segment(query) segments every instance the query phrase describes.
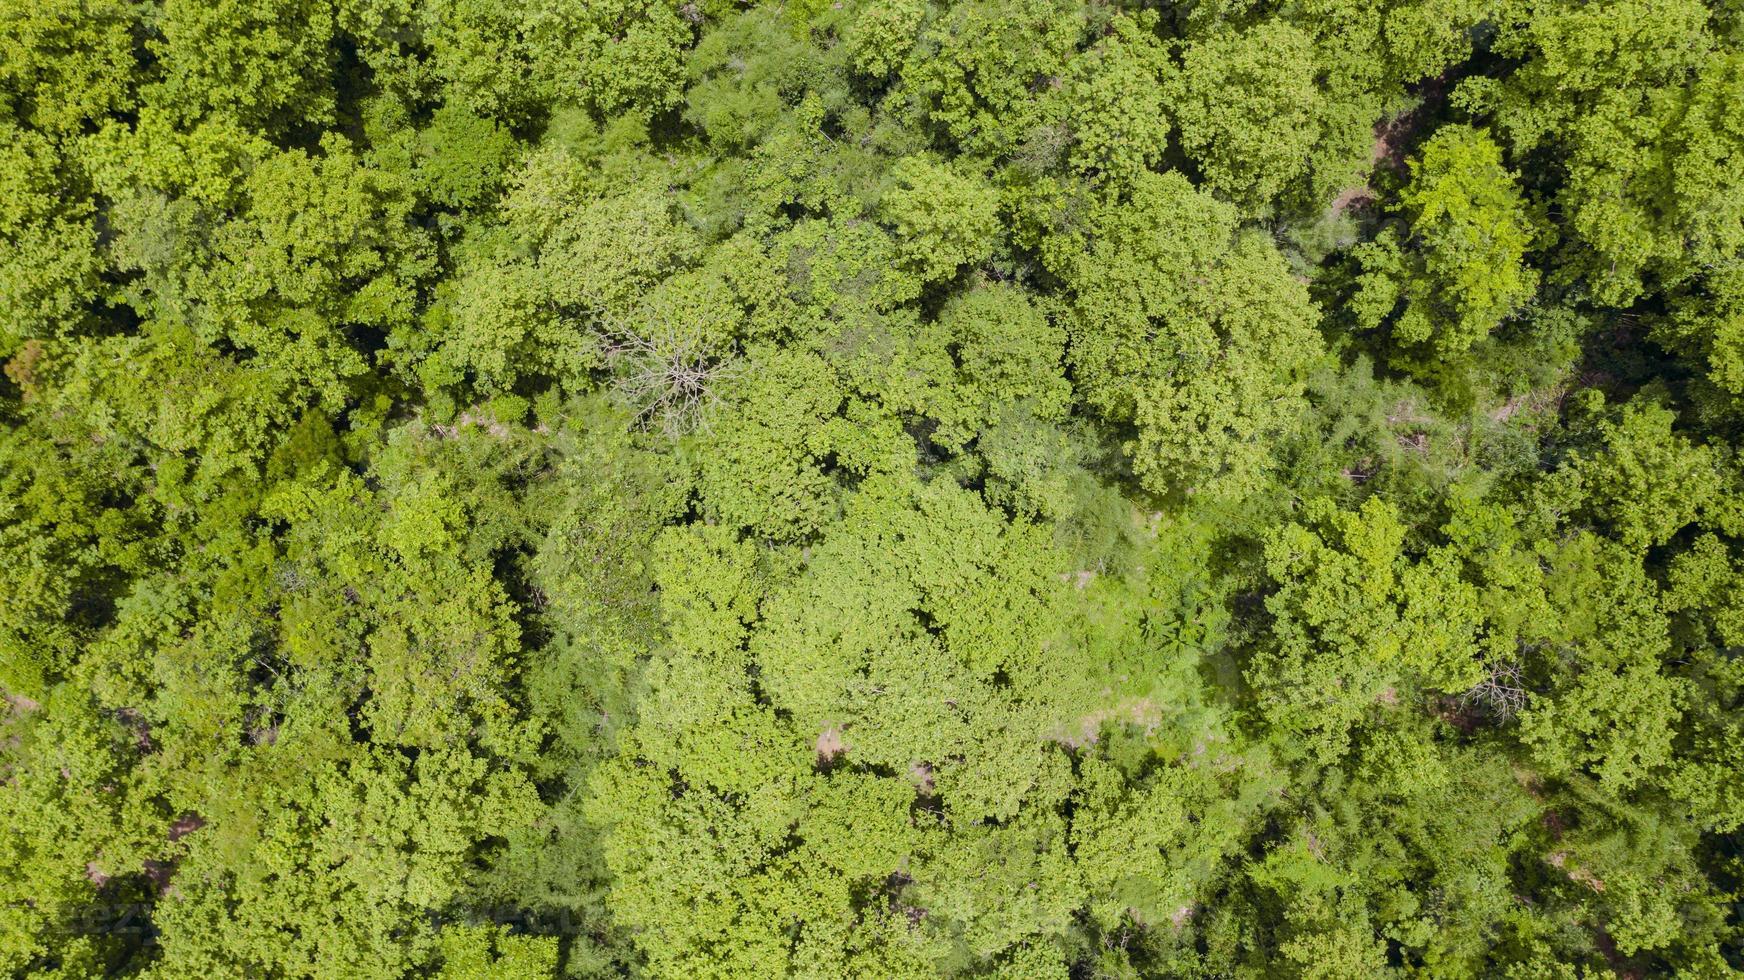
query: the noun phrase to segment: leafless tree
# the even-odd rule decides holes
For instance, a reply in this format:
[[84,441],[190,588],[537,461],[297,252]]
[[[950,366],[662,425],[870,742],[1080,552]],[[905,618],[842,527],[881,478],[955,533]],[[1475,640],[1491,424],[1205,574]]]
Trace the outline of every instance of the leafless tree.
[[1527,695],[1518,662],[1509,660],[1493,660],[1485,663],[1485,678],[1462,696],[1461,700],[1464,705],[1480,709],[1505,723],[1525,708]]
[[637,324],[617,323],[605,351],[607,363],[616,376],[616,390],[634,410],[637,424],[646,429],[657,429],[674,439],[702,426],[706,409],[717,399],[720,383],[737,372],[738,364],[704,339],[700,330],[688,330],[661,316]]

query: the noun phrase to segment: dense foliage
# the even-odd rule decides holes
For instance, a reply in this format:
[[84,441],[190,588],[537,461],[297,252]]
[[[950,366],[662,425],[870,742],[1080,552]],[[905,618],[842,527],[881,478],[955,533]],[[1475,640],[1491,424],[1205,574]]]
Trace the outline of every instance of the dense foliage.
[[688,0],[0,0],[0,972],[65,977],[1448,977],[1738,976],[1744,952],[1744,8],[1723,0]]

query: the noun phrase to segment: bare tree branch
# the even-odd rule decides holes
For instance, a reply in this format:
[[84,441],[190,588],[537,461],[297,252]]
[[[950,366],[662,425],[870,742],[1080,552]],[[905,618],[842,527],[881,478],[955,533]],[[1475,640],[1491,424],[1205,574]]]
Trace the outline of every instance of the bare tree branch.
[[1526,708],[1527,695],[1521,675],[1521,667],[1517,662],[1497,660],[1485,663],[1485,678],[1461,697],[1462,704],[1482,710],[1504,723]]
[[634,410],[637,424],[646,430],[656,428],[672,439],[703,427],[706,409],[717,400],[720,383],[737,373],[740,364],[706,342],[696,330],[688,330],[658,315],[643,324],[613,323],[605,350],[606,362],[616,375],[615,389]]

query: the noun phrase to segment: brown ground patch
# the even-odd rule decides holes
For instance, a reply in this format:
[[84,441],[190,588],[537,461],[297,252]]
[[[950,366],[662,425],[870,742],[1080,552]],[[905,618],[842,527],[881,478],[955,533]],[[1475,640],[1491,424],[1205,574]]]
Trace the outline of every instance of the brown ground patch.
[[1508,399],[1488,413],[1490,419],[1499,423],[1504,422],[1523,412],[1529,415],[1558,414],[1569,391],[1567,384],[1560,384],[1541,389],[1535,389]]
[[136,747],[142,754],[149,754],[155,750],[155,744],[151,736],[149,723],[139,710],[129,707],[119,709],[116,713],[116,719],[133,733]]
[[935,791],[935,784],[932,766],[924,762],[915,762],[910,767],[909,772],[915,783],[918,792],[925,796],[932,796]]
[[452,439],[458,436],[463,430],[471,428],[480,428],[493,438],[502,439],[510,436],[510,429],[495,419],[482,415],[475,415],[470,412],[461,412],[452,425],[432,424],[431,431],[440,438]]
[[1343,214],[1353,209],[1373,205],[1375,198],[1375,193],[1369,181],[1369,176],[1384,159],[1390,161],[1396,158],[1397,133],[1391,122],[1385,121],[1374,126],[1374,139],[1371,145],[1368,170],[1365,174],[1363,182],[1346,188],[1335,197],[1331,205],[1332,214]]
[[1374,204],[1375,196],[1369,180],[1376,168],[1384,167],[1402,174],[1408,167],[1406,149],[1434,114],[1451,89],[1454,79],[1448,72],[1438,77],[1425,80],[1416,87],[1417,106],[1374,124],[1368,171],[1363,183],[1344,189],[1334,199],[1331,206],[1333,214],[1343,214],[1350,210]]
[[1545,856],[1546,862],[1564,872],[1571,881],[1589,888],[1596,893],[1604,893],[1606,884],[1590,870],[1582,867],[1567,868],[1569,855],[1564,851],[1554,851]]
[[1553,842],[1559,842],[1567,829],[1567,823],[1560,813],[1552,809],[1545,811],[1540,821],[1550,835]]
[[189,813],[176,820],[171,826],[169,832],[169,840],[173,842],[179,840],[186,835],[204,827],[206,822],[199,814]]
[[1099,709],[1088,713],[1069,723],[1050,739],[1075,751],[1096,742],[1103,724],[1109,721],[1125,721],[1145,729],[1148,735],[1161,723],[1160,711],[1150,698],[1130,698],[1121,701],[1112,707]]
[[815,739],[814,746],[817,767],[821,769],[828,768],[836,759],[847,751],[848,745],[843,741],[841,727],[834,725],[829,725],[822,730]]
[[1457,697],[1441,697],[1432,702],[1430,709],[1431,713],[1464,735],[1470,735],[1480,727],[1482,720],[1477,714],[1474,706]]
[[1342,191],[1334,198],[1331,207],[1334,213],[1343,214],[1354,208],[1365,206],[1373,203],[1374,193],[1369,184],[1365,183],[1360,185],[1353,186]]
[[1600,928],[1596,930],[1595,944],[1601,954],[1606,960],[1612,971],[1619,980],[1639,980],[1644,975],[1638,970],[1630,967],[1618,949],[1614,940],[1606,930]]
[[22,715],[40,710],[40,703],[23,695],[4,693],[3,699],[13,713]]

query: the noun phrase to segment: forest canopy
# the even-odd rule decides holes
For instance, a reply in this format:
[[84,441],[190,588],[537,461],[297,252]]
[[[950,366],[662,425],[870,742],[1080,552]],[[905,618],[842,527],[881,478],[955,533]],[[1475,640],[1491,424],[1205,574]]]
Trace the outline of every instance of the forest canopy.
[[52,978],[1383,978],[1731,977],[1744,965],[1744,7],[1718,0],[0,0],[0,974]]

